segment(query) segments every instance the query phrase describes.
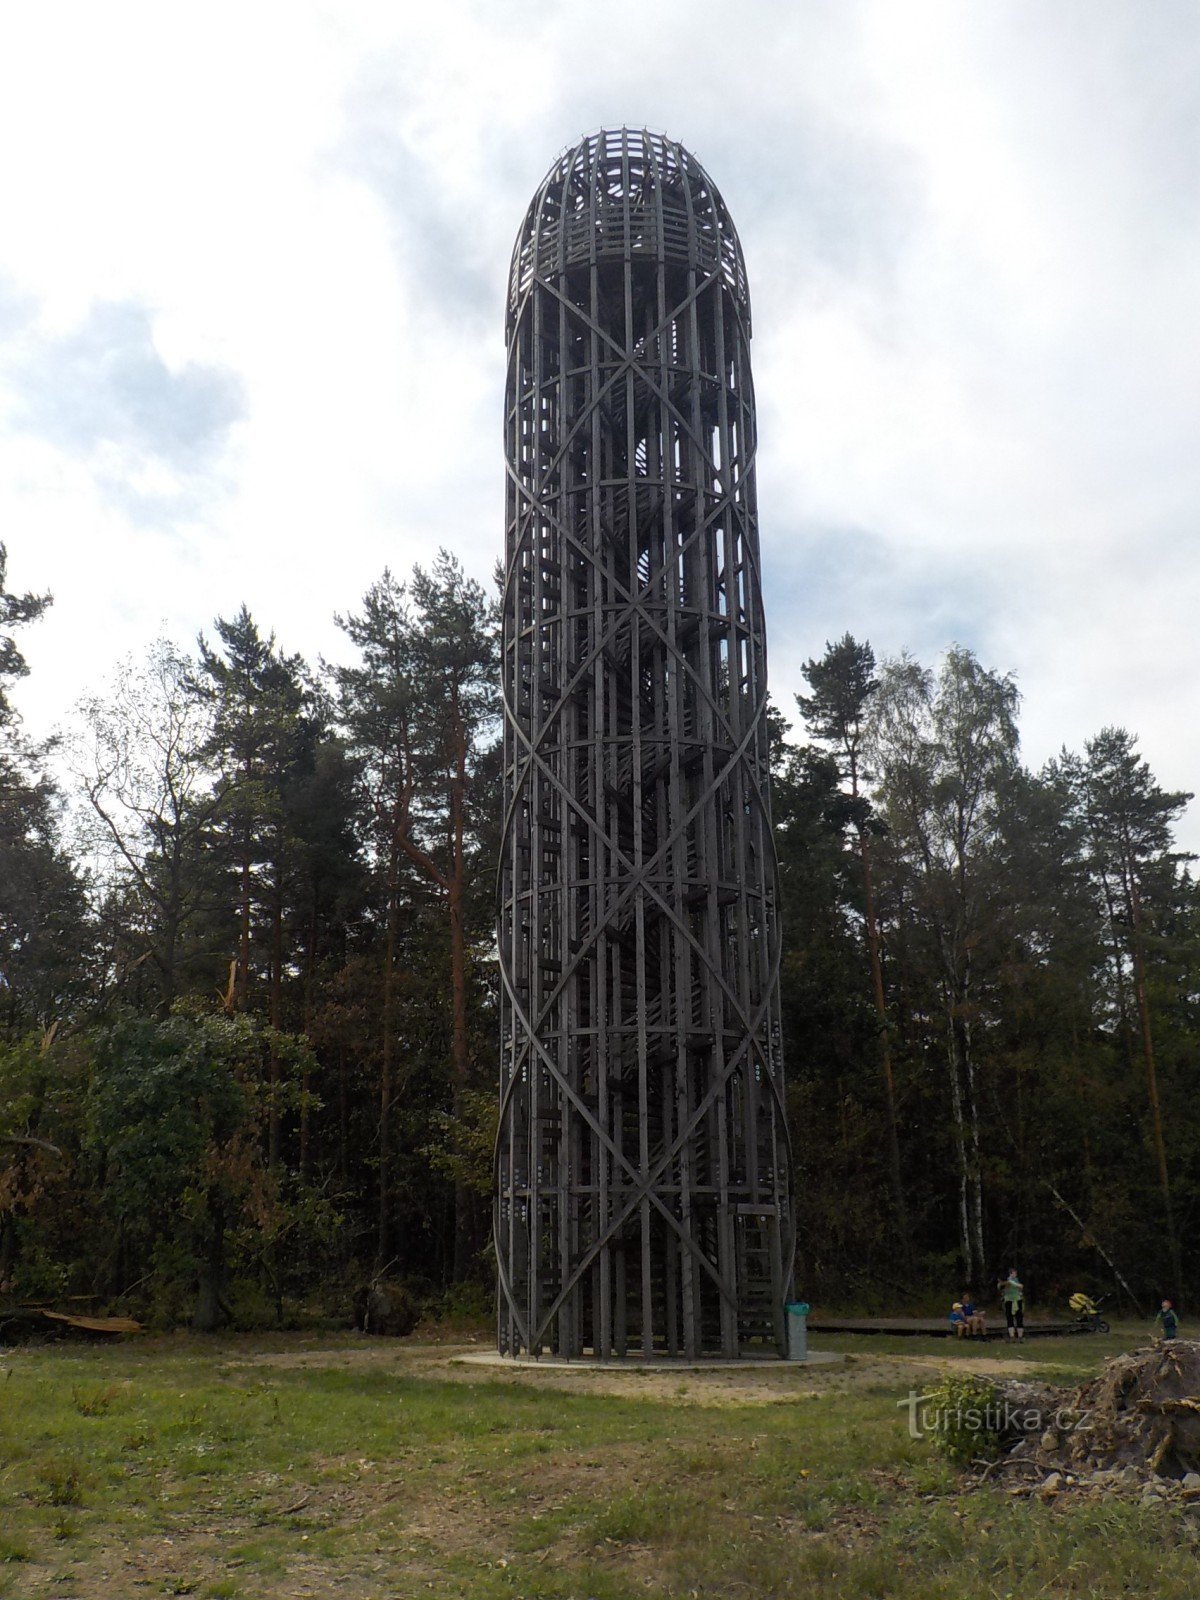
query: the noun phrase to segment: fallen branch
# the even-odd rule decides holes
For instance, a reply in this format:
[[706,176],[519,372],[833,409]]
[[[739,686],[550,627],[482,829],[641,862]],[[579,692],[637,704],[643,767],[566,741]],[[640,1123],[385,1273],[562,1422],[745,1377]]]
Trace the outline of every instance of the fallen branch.
[[1048,1470],[1036,1462],[1023,1458],[1016,1458],[1009,1456],[989,1462],[978,1459],[971,1464],[983,1468],[979,1481],[983,1482],[996,1470],[1007,1468],[1022,1468],[1032,1471],[1041,1477]]
[[0,1141],[5,1143],[38,1148],[61,1158],[64,1154],[61,1149],[49,1141],[29,1135],[0,1134]]
[[1117,1280],[1129,1296],[1140,1318],[1144,1315],[1141,1306],[1125,1278],[1121,1273],[1108,1253],[1102,1246],[1092,1230],[1086,1226],[1078,1214],[1064,1198],[1056,1186],[1047,1179],[1047,1186],[1056,1201],[1074,1220],[1084,1236],[1090,1239],[1092,1243],[1113,1272]]

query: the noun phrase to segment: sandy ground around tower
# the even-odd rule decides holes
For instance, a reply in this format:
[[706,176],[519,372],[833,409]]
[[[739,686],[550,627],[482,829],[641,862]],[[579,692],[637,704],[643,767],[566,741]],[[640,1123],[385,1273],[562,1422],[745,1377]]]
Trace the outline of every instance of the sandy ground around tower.
[[348,1334],[305,1340],[303,1347],[263,1351],[230,1361],[233,1366],[285,1369],[332,1369],[361,1370],[464,1384],[495,1383],[586,1394],[602,1394],[710,1406],[785,1403],[799,1398],[883,1383],[924,1383],[929,1375],[947,1367],[988,1376],[1020,1375],[1028,1366],[1026,1357],[966,1356],[946,1345],[944,1353],[917,1352],[862,1352],[862,1340],[854,1340],[854,1351],[824,1349],[814,1352],[821,1360],[803,1364],[757,1360],[737,1364],[636,1366],[511,1362],[496,1357],[489,1340],[482,1336],[432,1340],[419,1334],[404,1340],[364,1340]]

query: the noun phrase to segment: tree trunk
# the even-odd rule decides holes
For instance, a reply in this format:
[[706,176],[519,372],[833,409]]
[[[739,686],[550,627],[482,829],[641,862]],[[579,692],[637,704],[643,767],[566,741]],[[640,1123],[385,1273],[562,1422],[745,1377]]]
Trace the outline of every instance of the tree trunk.
[[344,1037],[338,1036],[338,1173],[340,1181],[346,1182],[348,1173],[349,1117],[350,1119],[348,1072]]
[[[182,825],[179,804],[176,800],[173,809],[174,818],[171,830],[170,872],[168,881],[167,904],[163,907],[165,930],[164,968],[165,1014],[169,1011],[179,992],[180,976],[178,971],[180,940],[185,924],[189,902],[184,838],[190,840],[196,837],[196,824],[185,832]],[[193,856],[192,871],[196,864]]]
[[970,1016],[972,972],[969,952],[965,957],[959,997],[955,1008],[960,1032],[959,1053],[963,1068],[965,1092],[965,1107],[969,1139],[968,1156],[970,1177],[969,1200],[973,1250],[973,1259],[968,1283],[973,1288],[982,1290],[986,1258],[983,1230],[982,1169],[980,1128],[976,1072]]
[[380,1062],[379,1107],[379,1202],[376,1261],[376,1271],[383,1272],[392,1260],[390,1169],[390,1116],[392,1096],[394,1009],[394,979],[397,912],[397,872],[396,849],[393,843],[388,870],[388,896],[383,983],[382,1028]]
[[[275,874],[275,887],[272,902],[272,941],[269,1013],[272,1030],[281,1031],[282,1024],[283,907],[282,869],[277,862]],[[272,1041],[269,1056],[270,1098],[268,1132],[268,1163],[273,1170],[281,1161],[281,1122],[279,1095],[281,1080],[281,1067],[276,1044]]]
[[181,918],[180,907],[182,902],[181,871],[178,839],[172,846],[166,903],[161,907],[163,918],[162,966],[163,992],[162,1013],[168,1015],[176,995],[177,981],[176,971],[178,936]]
[[235,981],[235,1011],[244,1012],[247,1006],[250,957],[251,909],[251,865],[248,848],[244,852],[241,860],[239,957]]
[[865,922],[874,1004],[878,1028],[880,1065],[884,1084],[887,1124],[889,1161],[896,1214],[896,1233],[904,1260],[911,1260],[912,1242],[900,1157],[891,1044],[881,958],[881,946],[875,902],[873,874],[868,835],[860,828],[859,840],[864,886]]
[[0,1295],[12,1292],[12,1288],[16,1255],[16,1231],[11,1218],[7,1216],[0,1216]]
[[[303,1031],[306,1039],[311,1041],[313,1026],[317,932],[317,913],[315,903],[310,914],[307,943],[304,988]],[[307,1182],[309,1166],[310,1113],[309,1100],[311,1086],[309,1069],[306,1064],[302,1073],[299,1139],[299,1176],[302,1183]]]
[[1157,1168],[1162,1194],[1169,1255],[1176,1295],[1182,1280],[1181,1257],[1175,1224],[1164,1133],[1142,943],[1143,921],[1141,902],[1136,880],[1130,872],[1128,880],[1128,894],[1132,932],[1132,957],[1135,999],[1138,1014]]
[[968,1074],[968,1064],[963,1057],[963,1037],[958,1014],[958,993],[954,978],[942,978],[942,1002],[946,1008],[946,1055],[950,1081],[950,1109],[954,1118],[954,1153],[958,1168],[958,1242],[968,1285],[982,1282],[982,1249],[976,1212],[972,1137],[973,1099],[970,1081],[963,1092],[963,1080]]
[[[461,1119],[464,1095],[469,1079],[469,1056],[467,1022],[466,946],[463,899],[465,886],[464,829],[467,748],[465,733],[455,698],[452,728],[455,745],[455,772],[450,791],[450,809],[452,857],[447,889],[451,944],[453,1110],[456,1122]],[[462,1182],[455,1182],[455,1205],[454,1279],[459,1282],[465,1275],[474,1250],[473,1229],[473,1198]]]
[[947,1062],[950,1086],[958,1180],[958,1216],[961,1261],[969,1283],[972,1279],[974,1262],[973,1239],[969,1208],[969,1167],[967,1149],[967,1136],[952,989],[948,988],[944,991],[947,1033]]
[[193,1330],[200,1332],[214,1332],[220,1325],[224,1311],[223,1296],[225,1221],[223,1208],[220,1201],[210,1196],[209,1209],[209,1232],[200,1266],[196,1301],[192,1322]]
[[176,994],[176,966],[177,926],[173,912],[168,917],[164,931],[162,968],[163,984],[163,996],[161,1010],[163,1017],[170,1013]]
[[973,1252],[969,1283],[973,1287],[982,1288],[986,1259],[983,1229],[982,1165],[976,1072],[969,1025],[964,1025],[961,1055],[964,1069],[966,1111],[969,1140],[968,1151],[970,1178],[969,1185],[969,1199]]
[[1119,934],[1119,920],[1111,886],[1106,871],[1101,878],[1112,946],[1114,972],[1122,1037],[1127,1065],[1132,1072],[1134,1064],[1134,1051],[1125,978],[1124,955]]

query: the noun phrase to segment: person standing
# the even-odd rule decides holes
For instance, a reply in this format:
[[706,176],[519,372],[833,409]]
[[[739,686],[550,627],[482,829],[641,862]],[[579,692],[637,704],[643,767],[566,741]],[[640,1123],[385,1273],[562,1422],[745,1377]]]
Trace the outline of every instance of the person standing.
[[1009,1339],[1024,1339],[1024,1288],[1015,1266],[1010,1268],[1007,1279],[998,1283],[1004,1307],[1008,1335]]
[[1171,1340],[1176,1337],[1178,1325],[1178,1319],[1171,1299],[1166,1298],[1161,1301],[1161,1308],[1155,1320],[1156,1326],[1161,1328],[1161,1337],[1165,1340]]

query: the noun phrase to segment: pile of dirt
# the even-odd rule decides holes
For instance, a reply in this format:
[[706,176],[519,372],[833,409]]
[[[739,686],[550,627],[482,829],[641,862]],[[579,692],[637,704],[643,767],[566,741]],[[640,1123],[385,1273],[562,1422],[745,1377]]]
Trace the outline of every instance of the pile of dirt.
[[1145,1494],[1176,1494],[1200,1498],[1200,1342],[1172,1341],[1153,1344],[1111,1359],[1099,1375],[1071,1393],[1063,1393],[1054,1409],[1041,1412],[1040,1426],[1026,1429],[996,1465],[1001,1469],[1012,1468],[1024,1477],[1029,1491],[1053,1494],[1074,1485],[1141,1490]]

